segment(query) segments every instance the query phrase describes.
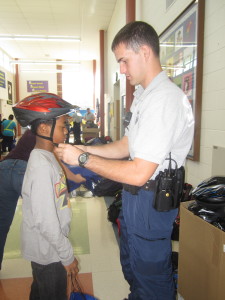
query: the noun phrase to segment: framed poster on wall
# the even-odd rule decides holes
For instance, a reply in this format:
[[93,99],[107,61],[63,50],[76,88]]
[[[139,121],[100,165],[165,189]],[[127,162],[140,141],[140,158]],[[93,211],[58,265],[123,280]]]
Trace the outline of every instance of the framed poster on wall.
[[199,0],[198,2],[194,1],[187,8],[160,36],[160,58],[163,69],[166,71],[170,79],[184,91],[190,101],[193,111],[195,119],[195,128],[194,139],[188,157],[193,160],[199,161],[200,143],[201,108],[202,88],[203,62],[204,21],[204,0]]
[[8,90],[8,98],[12,105],[12,82],[8,81],[7,80]]

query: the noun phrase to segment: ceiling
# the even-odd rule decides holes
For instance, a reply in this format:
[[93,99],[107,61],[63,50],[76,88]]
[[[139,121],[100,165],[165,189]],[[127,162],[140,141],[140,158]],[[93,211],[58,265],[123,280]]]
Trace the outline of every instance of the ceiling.
[[81,42],[66,42],[38,41],[18,41],[0,40],[0,47],[13,58],[26,59],[34,60],[35,59],[89,60],[98,59],[99,55],[99,30],[107,30],[116,4],[116,0],[0,0],[0,35],[30,35],[65,36],[77,36],[81,38]]

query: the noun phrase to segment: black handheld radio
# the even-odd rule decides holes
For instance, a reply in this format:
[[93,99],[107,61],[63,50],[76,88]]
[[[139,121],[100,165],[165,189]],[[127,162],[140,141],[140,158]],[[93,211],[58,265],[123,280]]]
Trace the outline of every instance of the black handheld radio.
[[[185,171],[183,166],[178,169],[176,161],[171,158],[171,152],[166,160],[169,160],[169,164],[168,169],[159,172],[155,179],[156,183],[155,191],[155,195],[153,201],[153,206],[157,211],[164,212],[177,208],[179,206],[183,192],[184,183]],[[171,165],[172,161],[175,163],[175,169],[172,169]]]

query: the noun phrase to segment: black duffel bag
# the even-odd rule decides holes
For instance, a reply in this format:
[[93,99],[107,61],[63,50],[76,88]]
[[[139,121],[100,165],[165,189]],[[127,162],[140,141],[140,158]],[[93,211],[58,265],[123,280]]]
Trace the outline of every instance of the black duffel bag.
[[120,191],[124,188],[123,187],[121,183],[114,181],[111,180],[106,178],[101,178],[96,184],[93,192],[95,196],[100,196],[98,197],[105,196],[114,196]]

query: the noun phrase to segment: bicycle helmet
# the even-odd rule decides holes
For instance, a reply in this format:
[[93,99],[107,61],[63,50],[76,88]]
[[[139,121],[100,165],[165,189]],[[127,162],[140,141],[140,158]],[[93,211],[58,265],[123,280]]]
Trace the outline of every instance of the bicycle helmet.
[[205,207],[215,208],[219,206],[225,206],[225,177],[212,177],[206,180],[205,180],[198,185],[192,192],[192,198],[196,200],[199,204]]
[[63,115],[68,114],[74,111],[77,106],[75,106],[67,102],[60,97],[55,94],[51,93],[36,93],[38,94],[31,95],[25,98],[14,105],[12,109],[17,120],[21,126],[25,127],[30,125],[32,131],[36,131],[31,127],[35,127],[36,122],[40,122],[38,123],[49,121],[53,121],[50,137],[46,137],[37,135],[43,138],[52,141],[53,134],[55,126],[56,118],[57,118]]
[[225,208],[223,207],[217,207],[217,209],[213,209],[207,208],[194,201],[195,202],[190,203],[188,207],[188,211],[189,210],[207,222],[211,224],[224,231],[225,229]]
[[213,185],[224,184],[225,186],[225,177],[221,176],[213,176],[215,177],[211,177],[201,182],[197,187],[207,187]]
[[21,126],[25,127],[31,124],[33,121],[38,119],[49,120],[71,112],[72,110],[74,111],[75,106],[67,102],[58,96],[52,93],[39,93],[27,97],[20,101],[12,107],[15,116]]

